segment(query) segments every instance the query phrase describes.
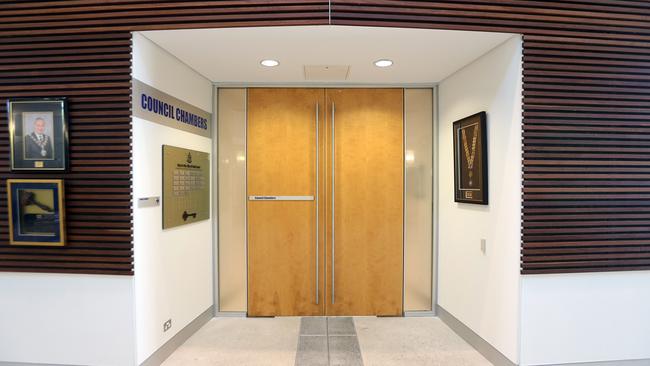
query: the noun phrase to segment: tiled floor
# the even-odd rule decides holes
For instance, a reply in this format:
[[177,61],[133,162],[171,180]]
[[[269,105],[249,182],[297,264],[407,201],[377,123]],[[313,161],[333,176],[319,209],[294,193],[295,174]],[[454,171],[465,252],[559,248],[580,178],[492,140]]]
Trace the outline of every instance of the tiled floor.
[[215,318],[202,328],[165,361],[164,366],[198,365],[271,366],[394,366],[487,366],[492,365],[437,318],[315,317],[307,318],[283,317],[279,318]]
[[301,320],[300,334],[296,356],[295,366],[349,366],[362,366],[363,363],[354,323],[352,317],[306,317]]

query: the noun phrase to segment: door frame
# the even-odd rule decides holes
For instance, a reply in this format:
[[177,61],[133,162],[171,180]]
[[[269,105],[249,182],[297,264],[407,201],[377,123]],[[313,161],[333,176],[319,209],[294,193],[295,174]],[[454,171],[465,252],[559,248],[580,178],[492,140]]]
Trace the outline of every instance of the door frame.
[[[437,316],[438,298],[438,236],[439,230],[438,209],[439,157],[437,140],[438,136],[439,112],[438,83],[412,83],[364,84],[316,83],[223,83],[213,82],[212,111],[213,132],[212,141],[212,180],[211,189],[212,201],[213,233],[212,247],[213,253],[213,301],[215,317],[247,317],[247,310],[237,311],[220,311],[219,306],[220,293],[219,288],[219,271],[217,267],[219,260],[219,174],[218,169],[219,153],[219,125],[217,109],[218,105],[218,89],[235,88],[239,89],[258,88],[345,88],[377,88],[432,89],[432,105],[433,109],[432,122],[432,167],[433,171],[432,194],[432,248],[431,311],[403,311],[403,317]],[[246,233],[246,261],[243,265],[246,270],[247,279],[244,291],[248,294],[248,238]],[[404,281],[406,268],[406,263],[403,263],[402,280],[402,306],[404,302],[406,286]],[[247,152],[246,138],[248,131],[248,116],[245,112],[245,137],[244,144]],[[246,211],[245,226],[248,227],[248,215],[246,201],[247,197],[241,197],[245,202]],[[245,110],[248,110],[248,97],[246,92]],[[404,185],[403,195],[405,195],[406,185]],[[407,244],[403,240],[403,248]],[[404,147],[406,137],[404,133]],[[402,179],[406,180],[406,173]],[[405,127],[407,122],[403,119]],[[406,167],[404,161],[404,172]]]

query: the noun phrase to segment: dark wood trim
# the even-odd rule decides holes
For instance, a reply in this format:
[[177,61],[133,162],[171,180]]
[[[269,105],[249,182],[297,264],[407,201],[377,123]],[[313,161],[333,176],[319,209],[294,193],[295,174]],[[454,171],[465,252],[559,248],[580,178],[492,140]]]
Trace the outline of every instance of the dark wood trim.
[[[0,192],[0,271],[17,271],[122,274],[132,274],[131,149],[130,103],[131,31],[143,30],[329,24],[348,25],[486,31],[524,34],[523,160],[522,269],[523,274],[635,270],[650,270],[650,225],[644,224],[650,216],[650,50],[650,2],[626,0],[582,0],[560,1],[518,0],[455,0],[430,2],[385,0],[336,0],[330,1],[312,0],[169,1],[113,0],[19,1],[3,1],[0,22],[0,120],[6,121],[5,98],[67,95],[70,99],[71,171],[51,177],[66,179],[68,228],[71,232],[70,246],[58,251],[46,248],[19,248],[7,246],[6,193]],[[0,123],[0,186],[8,178],[39,178],[42,174],[9,174],[7,126]]]
[[642,270],[650,269],[650,153],[650,33],[650,3],[644,1],[582,0],[563,1],[477,0],[456,0],[429,2],[382,0],[332,0],[332,24],[508,32],[524,34],[523,157],[523,191],[521,272],[526,274]]

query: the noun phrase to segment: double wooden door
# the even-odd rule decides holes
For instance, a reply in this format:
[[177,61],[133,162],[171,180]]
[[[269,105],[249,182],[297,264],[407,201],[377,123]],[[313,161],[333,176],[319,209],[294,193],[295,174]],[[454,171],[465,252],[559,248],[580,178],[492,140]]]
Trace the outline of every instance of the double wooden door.
[[248,315],[253,316],[329,315],[401,315],[403,287],[403,89],[301,89],[255,88],[248,90],[247,146],[248,238]]

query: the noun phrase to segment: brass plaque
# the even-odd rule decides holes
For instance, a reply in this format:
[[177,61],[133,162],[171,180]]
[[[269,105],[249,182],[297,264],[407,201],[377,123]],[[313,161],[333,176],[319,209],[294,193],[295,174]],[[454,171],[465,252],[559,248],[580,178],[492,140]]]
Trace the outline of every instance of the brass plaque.
[[209,219],[210,195],[210,178],[209,153],[186,149],[163,144],[163,229],[166,229]]

